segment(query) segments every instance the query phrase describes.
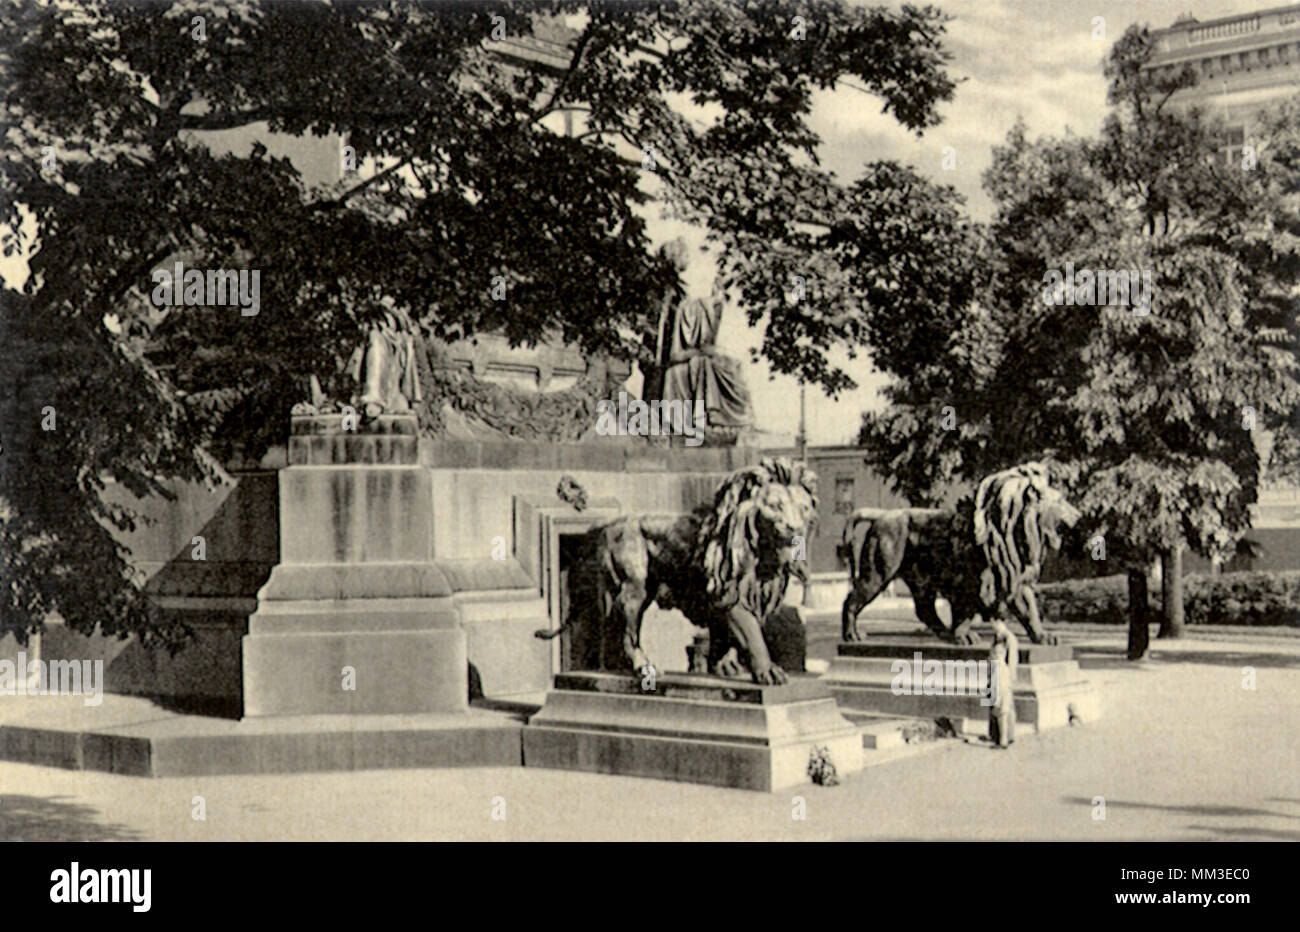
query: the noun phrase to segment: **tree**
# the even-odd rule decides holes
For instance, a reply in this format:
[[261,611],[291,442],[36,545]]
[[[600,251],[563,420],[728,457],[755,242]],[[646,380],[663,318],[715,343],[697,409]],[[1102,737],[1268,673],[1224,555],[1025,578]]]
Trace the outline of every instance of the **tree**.
[[[937,122],[935,105],[951,96],[941,14],[930,8],[875,9],[800,0],[642,4],[560,2],[524,8],[517,4],[86,3],[0,6],[0,93],[9,129],[0,142],[0,219],[6,255],[26,254],[31,273],[22,294],[2,293],[3,454],[0,460],[0,629],[26,634],[56,610],[76,630],[130,633],[175,647],[186,635],[150,618],[125,552],[112,533],[132,528],[136,516],[103,499],[108,478],[138,495],[165,494],[169,479],[219,481],[223,457],[237,444],[254,454],[284,436],[288,408],[311,373],[341,396],[343,364],[362,331],[391,302],[406,309],[427,335],[448,339],[491,330],[521,344],[552,330],[590,352],[636,357],[647,316],[676,277],[649,249],[643,213],[657,207],[702,225],[721,249],[723,273],[747,315],[767,328],[763,351],[775,369],[839,390],[853,383],[825,362],[824,346],[858,336],[833,287],[795,306],[783,300],[792,268],[839,280],[811,244],[836,222],[844,192],[816,163],[817,137],[806,124],[814,92],[847,81],[876,95],[903,125],[918,131]],[[344,136],[358,165],[374,167],[329,189],[309,188],[294,165],[261,147],[227,154],[209,146],[213,132],[263,126],[278,133]],[[248,318],[228,308],[159,309],[151,299],[152,271],[181,260],[190,268],[259,270],[261,312]],[[539,26],[538,12],[571,19],[578,31],[559,74],[505,65],[489,48],[501,36],[528,37]],[[583,115],[578,136],[555,133],[547,123],[566,109]],[[675,103],[685,99],[709,116],[688,118]],[[40,410],[56,411],[57,429],[42,430]]]
[[[1130,578],[1133,657],[1146,652],[1145,568],[1157,554],[1166,557],[1165,634],[1177,635],[1182,615],[1176,556],[1185,546],[1211,559],[1230,555],[1247,529],[1261,471],[1256,432],[1274,432],[1277,469],[1291,469],[1300,396],[1296,355],[1299,320],[1290,290],[1297,278],[1296,119],[1279,113],[1250,166],[1225,162],[1217,150],[1216,128],[1199,114],[1170,108],[1170,94],[1196,79],[1190,71],[1159,78],[1141,67],[1151,54],[1150,34],[1136,26],[1115,44],[1106,63],[1112,111],[1099,138],[1027,141],[1022,125],[1012,131],[983,180],[997,207],[986,244],[990,273],[977,301],[955,312],[951,341],[938,349],[922,384],[898,362],[885,366],[897,379],[887,412],[865,417],[861,438],[877,468],[903,478],[902,492],[924,500],[952,481],[974,481],[987,472],[1030,458],[1046,458],[1085,515],[1084,539],[1103,538],[1107,563],[1124,567]],[[1149,280],[1150,306],[1126,306],[1098,296],[1094,271],[1136,270],[1141,291]],[[933,411],[939,403],[956,406],[959,424],[946,432]],[[1067,303],[1061,287],[1065,277],[1094,291]]]

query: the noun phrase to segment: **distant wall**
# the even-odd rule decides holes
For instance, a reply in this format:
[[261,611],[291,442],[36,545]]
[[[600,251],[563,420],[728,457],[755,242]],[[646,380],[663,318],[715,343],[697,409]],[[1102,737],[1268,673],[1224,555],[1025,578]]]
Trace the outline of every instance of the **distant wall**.
[[[1246,539],[1255,543],[1261,551],[1257,557],[1238,556],[1223,567],[1223,571],[1279,571],[1300,569],[1300,527],[1257,527],[1248,532]],[[1212,571],[1211,562],[1195,554],[1189,553],[1184,556],[1184,573],[1208,574]]]

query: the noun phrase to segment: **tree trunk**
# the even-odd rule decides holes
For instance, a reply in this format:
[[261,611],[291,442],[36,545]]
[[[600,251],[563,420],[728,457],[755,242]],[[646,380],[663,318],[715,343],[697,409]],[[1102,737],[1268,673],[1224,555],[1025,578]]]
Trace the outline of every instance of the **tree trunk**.
[[1183,635],[1184,623],[1184,610],[1182,568],[1183,547],[1179,545],[1161,553],[1162,575],[1162,599],[1163,617],[1158,638],[1178,638]]
[[1147,582],[1145,569],[1137,568],[1128,570],[1129,605],[1130,611],[1128,649],[1128,660],[1142,660],[1147,654],[1149,646],[1149,633],[1147,623]]

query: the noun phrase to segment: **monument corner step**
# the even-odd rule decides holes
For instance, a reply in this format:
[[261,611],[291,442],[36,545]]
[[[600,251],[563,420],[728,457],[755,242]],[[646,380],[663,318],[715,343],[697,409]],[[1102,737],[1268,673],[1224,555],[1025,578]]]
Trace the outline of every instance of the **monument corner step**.
[[635,675],[611,672],[573,672],[556,674],[553,687],[558,691],[587,692],[669,699],[689,699],[699,701],[733,702],[758,705],[779,705],[793,702],[832,698],[830,688],[817,677],[794,675],[786,684],[774,685],[756,684],[749,680],[728,678],[699,673],[666,672],[657,674],[652,681]]
[[[912,659],[915,653],[921,652],[923,659],[962,661],[988,659],[991,643],[987,641],[972,645],[953,644],[934,638],[907,636],[873,636],[862,640],[838,643],[836,656],[848,658],[875,658]],[[1058,644],[1036,644],[1020,638],[1018,646],[1019,664],[1033,664],[1075,660],[1075,649],[1072,645]]]

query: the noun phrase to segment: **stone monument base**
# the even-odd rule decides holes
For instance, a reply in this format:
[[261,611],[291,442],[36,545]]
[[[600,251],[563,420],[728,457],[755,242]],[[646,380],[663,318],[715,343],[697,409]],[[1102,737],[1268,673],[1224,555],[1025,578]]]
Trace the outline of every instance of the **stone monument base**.
[[479,708],[452,714],[259,716],[240,720],[188,714],[165,708],[148,698],[107,694],[100,705],[86,707],[83,696],[36,696],[0,700],[0,760],[50,767],[155,778],[374,770],[521,766],[521,719],[514,711]]
[[762,686],[742,680],[687,673],[661,673],[650,692],[643,690],[640,677],[606,671],[559,674],[541,709],[523,730],[524,766],[644,777],[766,791],[809,783],[808,764],[814,748],[825,748],[840,777],[862,768],[862,738],[857,729],[840,714],[829,688],[815,679],[797,678],[781,686]]
[[[827,673],[822,677],[847,717],[876,716],[965,719],[976,732],[988,721],[989,707],[983,700],[987,681],[983,675],[973,676],[973,662],[988,661],[989,645],[952,645],[932,639],[889,637],[842,643]],[[1085,722],[1101,716],[1101,695],[1097,685],[1080,670],[1072,647],[1061,645],[1041,645],[1021,642],[1015,689],[1016,722],[1041,731],[1068,725],[1070,707]],[[943,668],[938,680],[927,683],[926,673],[938,669],[926,661],[939,661]]]
[[245,717],[335,714],[447,714],[467,712],[469,688],[467,638],[452,584],[433,558],[432,471],[418,463],[418,421],[412,414],[389,415],[352,425],[342,414],[292,416],[287,467],[278,472],[280,560],[259,592],[242,644],[243,713]]
[[243,639],[244,716],[331,714],[461,713],[468,709],[467,644],[455,605],[446,597],[382,598],[265,602],[249,620],[249,633]]

